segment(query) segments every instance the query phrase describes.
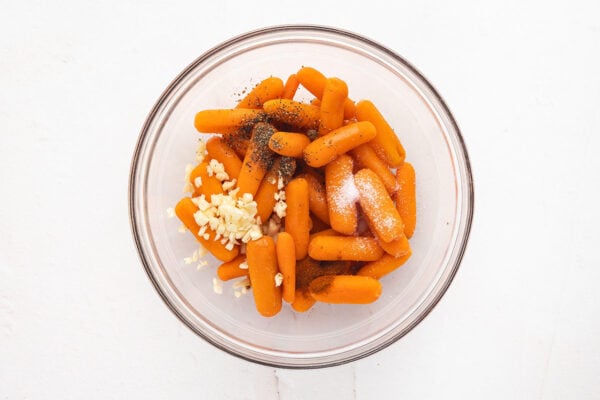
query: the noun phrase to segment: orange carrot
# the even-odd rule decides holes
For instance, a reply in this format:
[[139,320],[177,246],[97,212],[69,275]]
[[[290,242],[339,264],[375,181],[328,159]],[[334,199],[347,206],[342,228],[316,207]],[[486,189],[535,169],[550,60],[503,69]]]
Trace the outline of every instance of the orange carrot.
[[318,127],[320,116],[320,109],[314,106],[286,99],[277,99],[265,102],[263,108],[269,117],[281,122],[300,128],[314,128]]
[[271,169],[265,175],[258,189],[254,199],[257,204],[257,214],[263,223],[267,221],[271,215],[274,207],[277,201],[275,198],[275,194],[279,191],[278,186],[278,182],[280,178],[283,179],[283,183],[285,186],[296,169],[296,162],[293,158],[281,157],[275,160]]
[[374,172],[367,168],[359,171],[354,178],[355,184],[359,194],[359,201],[362,209],[368,219],[378,238],[384,242],[389,242],[400,237],[403,232],[403,225],[402,220],[382,181]]
[[239,267],[246,259],[246,255],[239,255],[231,261],[223,263],[218,267],[217,272],[218,277],[223,281],[226,281],[240,277],[248,275],[248,269],[243,269]]
[[276,247],[277,259],[280,272],[283,274],[283,281],[282,285],[283,289],[283,300],[289,303],[293,303],[295,298],[296,274],[296,261],[294,240],[290,234],[286,232],[280,232],[277,238]]
[[351,153],[360,168],[369,168],[379,176],[389,193],[395,193],[397,189],[396,179],[385,162],[379,158],[371,146],[365,144],[352,149]]
[[401,257],[410,252],[410,244],[407,238],[402,231],[399,236],[391,241],[387,242],[383,241],[377,234],[377,232],[370,220],[367,218],[364,220],[366,221],[370,231],[378,240],[378,243],[383,249],[386,253],[394,257]]
[[323,135],[342,126],[344,121],[344,103],[347,98],[348,92],[348,88],[345,82],[337,78],[328,78],[326,82],[323,93],[320,107],[321,113],[321,117],[319,129],[319,134]]
[[190,198],[182,198],[177,204],[175,208],[175,212],[178,217],[186,227],[206,249],[212,253],[217,258],[222,261],[227,262],[235,258],[239,253],[239,249],[236,245],[232,250],[226,250],[225,245],[218,241],[214,241],[215,232],[207,226],[206,233],[210,236],[206,239],[198,234],[200,227],[195,221],[194,214],[198,209],[197,207]]
[[208,133],[219,133],[230,134],[234,129],[252,121],[258,121],[264,119],[265,114],[262,110],[248,109],[232,109],[206,110],[198,112],[195,117],[195,127],[199,132]]
[[264,176],[272,163],[274,155],[268,148],[268,141],[275,130],[271,125],[264,123],[258,123],[254,125],[251,141],[238,176],[237,186],[240,190],[240,194],[249,193],[255,195]]
[[228,174],[230,180],[238,178],[239,172],[242,166],[242,162],[235,152],[221,137],[216,136],[209,139],[206,143],[206,149],[209,157],[218,161],[224,165],[225,172]]
[[321,100],[317,98],[315,98],[310,101],[310,104],[314,106],[319,107],[321,106]]
[[310,144],[310,139],[303,133],[280,132],[280,131],[273,134],[269,142],[269,148],[276,153],[285,156],[297,158],[302,158],[304,148]]
[[396,197],[396,206],[404,224],[404,233],[409,239],[413,235],[416,224],[416,202],[415,179],[415,172],[413,167],[410,163],[404,162],[397,170],[396,176],[399,188]]
[[340,156],[333,161],[326,165],[325,176],[325,181],[328,209],[331,227],[338,232],[348,235],[352,235],[357,230],[357,205],[358,193],[354,185],[353,176],[353,162],[352,158],[345,154]]
[[378,244],[376,239],[368,237],[329,236],[324,235],[315,237],[310,242],[308,252],[311,258],[318,260],[337,260],[360,261],[374,261],[380,258],[384,254],[383,250]]
[[351,120],[355,118],[356,114],[355,104],[351,99],[347,98],[344,103],[344,116],[345,120]]
[[309,207],[311,212],[320,220],[328,225],[330,224],[330,221],[328,207],[326,193],[324,187],[315,176],[309,173],[305,173],[300,176],[307,180],[309,193]]
[[397,167],[402,163],[405,157],[405,150],[393,130],[373,103],[367,100],[363,100],[356,104],[356,116],[359,121],[369,121],[376,127],[377,135],[370,144],[378,155],[392,167]]
[[266,222],[272,214],[276,201],[274,196],[278,192],[277,185],[277,172],[273,167],[264,177],[260,185],[254,198],[257,204],[257,215],[260,219],[262,223]]
[[281,287],[277,287],[275,281],[275,276],[278,272],[275,244],[272,238],[268,236],[264,236],[259,239],[248,242],[247,247],[247,261],[249,269],[249,275],[256,307],[260,314],[269,317],[278,313],[282,307]]
[[[190,175],[190,181],[194,187],[193,198],[204,194],[207,200],[210,201],[213,194],[219,194],[223,193],[222,184],[215,176],[216,175],[209,176],[207,169],[209,164],[207,160],[205,160],[193,169]],[[198,183],[196,178],[200,178]],[[196,182],[201,185],[196,186]]]
[[[310,67],[302,67],[296,74],[298,81],[311,93],[320,100],[322,99],[327,79],[322,73],[315,69]],[[353,101],[347,98],[344,103],[344,118],[349,120],[355,117],[355,106]]]
[[304,150],[304,158],[307,164],[313,167],[320,167],[325,165],[332,161],[338,156],[373,139],[376,134],[375,127],[369,122],[359,122],[343,126],[320,137],[309,144]]
[[390,255],[386,253],[381,259],[365,264],[357,273],[357,275],[362,276],[369,276],[378,279],[388,274],[401,266],[409,259],[411,255],[410,249],[409,252],[402,256],[397,258]]
[[289,100],[293,99],[299,85],[299,81],[297,79],[295,74],[291,74],[288,78],[285,84],[282,95],[281,96],[282,99],[289,99]]
[[257,84],[238,104],[235,108],[260,109],[265,101],[280,98],[284,90],[282,79],[275,77],[269,77]]
[[300,260],[306,257],[307,253],[310,227],[308,188],[308,184],[305,178],[296,178],[289,182],[285,189],[287,207],[285,221],[285,230],[293,237],[296,250],[296,259]]
[[293,309],[297,312],[305,312],[309,310],[316,302],[309,293],[308,288],[303,289],[295,290],[295,296],[294,301],[291,305]]
[[279,175],[278,171],[280,162],[280,158],[277,158],[273,163],[271,169],[266,173],[261,182],[254,199],[257,204],[257,215],[263,223],[267,221],[271,215],[276,202],[275,195],[278,191],[277,187]]
[[379,245],[383,248],[386,253],[391,255],[395,257],[401,257],[408,253],[411,251],[410,244],[406,236],[402,232],[399,237],[389,242],[386,242],[382,240],[379,240]]
[[318,301],[337,304],[366,304],[371,303],[377,300],[381,294],[382,287],[378,280],[367,276],[339,275],[330,275],[317,278],[310,283],[309,290],[312,297]]

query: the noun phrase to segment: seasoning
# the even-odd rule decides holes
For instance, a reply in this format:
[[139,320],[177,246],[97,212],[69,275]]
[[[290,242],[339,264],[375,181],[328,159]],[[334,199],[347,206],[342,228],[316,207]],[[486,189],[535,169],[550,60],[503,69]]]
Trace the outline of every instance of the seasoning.
[[296,289],[300,289],[307,288],[311,281],[318,277],[328,275],[337,275],[350,273],[351,263],[347,261],[326,261],[320,262],[306,256],[303,260],[297,261],[296,272]]
[[308,130],[307,130],[306,134],[309,138],[312,141],[318,138],[319,136],[318,131],[314,129],[310,129]]
[[296,170],[296,160],[293,158],[284,156],[280,158],[279,167],[279,176],[283,178],[285,185],[291,179],[294,174]]
[[269,169],[273,163],[275,154],[270,149],[268,145],[271,137],[275,133],[275,129],[271,124],[260,122],[255,124],[252,131],[251,144],[254,148],[250,162],[258,164],[265,169]]
[[327,291],[331,285],[334,279],[334,276],[330,275],[329,276],[325,276],[322,278],[318,280],[313,281],[314,283],[310,286],[311,292],[315,293],[319,293]]

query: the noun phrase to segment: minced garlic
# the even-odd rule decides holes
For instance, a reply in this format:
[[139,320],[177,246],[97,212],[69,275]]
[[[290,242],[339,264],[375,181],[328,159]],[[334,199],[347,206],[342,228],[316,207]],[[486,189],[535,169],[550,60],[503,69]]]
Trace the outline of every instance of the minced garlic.
[[186,193],[191,193],[194,191],[194,187],[190,181],[190,176],[193,169],[193,168],[192,164],[187,164],[185,168],[185,172],[184,181],[185,183],[183,188],[183,192]]
[[207,173],[209,177],[215,176],[220,182],[225,181],[229,179],[229,177],[224,168],[224,165],[216,160],[215,159],[211,159],[208,166],[207,167]]
[[251,240],[255,240],[263,236],[260,227],[256,220],[257,206],[251,194],[246,193],[238,199],[237,191],[232,191],[227,194],[215,194],[211,195],[210,202],[202,195],[193,199],[199,209],[194,215],[195,222],[201,227],[198,233],[208,240],[209,234],[205,231],[208,227],[215,232],[214,240],[220,241],[228,250],[232,250],[235,245],[239,245],[240,241],[246,243]]
[[283,274],[280,272],[279,272],[275,275],[274,280],[275,278],[275,286],[278,287],[283,283]]
[[287,203],[285,202],[286,198],[284,187],[284,180],[280,175],[277,181],[277,185],[278,191],[274,193],[274,198],[276,202],[273,209],[274,213],[280,218],[282,218],[286,216]]
[[206,143],[203,139],[199,139],[196,151],[196,159],[197,163],[201,163],[204,159],[205,158],[207,153],[206,148]]
[[217,294],[222,294],[223,290],[223,282],[219,279],[215,277],[213,279],[213,291]]

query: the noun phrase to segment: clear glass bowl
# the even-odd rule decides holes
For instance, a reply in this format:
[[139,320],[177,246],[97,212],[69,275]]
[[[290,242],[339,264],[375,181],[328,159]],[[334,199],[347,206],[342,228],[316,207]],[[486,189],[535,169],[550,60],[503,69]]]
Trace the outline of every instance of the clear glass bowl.
[[[142,262],[151,281],[167,305],[180,320],[205,340],[230,353],[255,362],[282,367],[302,368],[330,366],[352,361],[380,350],[405,335],[427,315],[443,295],[456,273],[467,243],[473,212],[473,185],[467,153],[457,125],[438,93],[414,67],[389,49],[353,33],[317,26],[280,26],[255,31],[232,39],[210,50],[196,60],[171,83],[150,113],[141,132],[132,163],[130,182],[130,209],[133,234]],[[338,76],[347,82],[352,100],[372,99],[399,136],[416,171],[418,215],[417,229],[411,241],[413,256],[403,267],[382,279],[383,293],[379,300],[370,305],[333,305],[317,303],[307,314],[294,313],[287,304],[274,318],[263,318],[256,312],[251,293],[235,299],[230,283],[225,283],[223,294],[214,294],[212,281],[218,262],[210,257],[208,267],[199,270],[183,261],[198,247],[192,235],[178,233],[179,220],[167,217],[166,210],[181,198],[185,165],[194,161],[194,152],[199,135],[193,127],[194,115],[201,109],[231,108],[242,90],[271,75],[285,78],[303,65],[312,66],[331,76]]]

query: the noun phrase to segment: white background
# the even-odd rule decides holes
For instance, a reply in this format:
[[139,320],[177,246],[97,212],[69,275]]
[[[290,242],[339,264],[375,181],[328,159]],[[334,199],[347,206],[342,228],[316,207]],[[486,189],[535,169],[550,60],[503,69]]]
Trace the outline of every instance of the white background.
[[[600,9],[596,1],[542,2],[504,1],[486,5],[481,2],[411,2],[345,1],[327,5],[324,1],[216,2],[68,2],[0,0],[0,399],[200,398],[205,399],[402,399],[476,398],[509,399],[560,398],[583,399],[600,398]],[[127,204],[128,172],[137,135],[150,108],[171,79],[202,52],[232,36],[263,26],[284,23],[317,23],[350,29],[380,42],[407,58],[429,78],[448,103],[462,130],[471,157],[476,191],[476,211],[470,242],[461,269],[442,301],[419,326],[396,344],[366,359],[336,368],[302,371],[273,369],[243,361],[213,348],[184,327],[163,304],[143,272],[130,233]]]

